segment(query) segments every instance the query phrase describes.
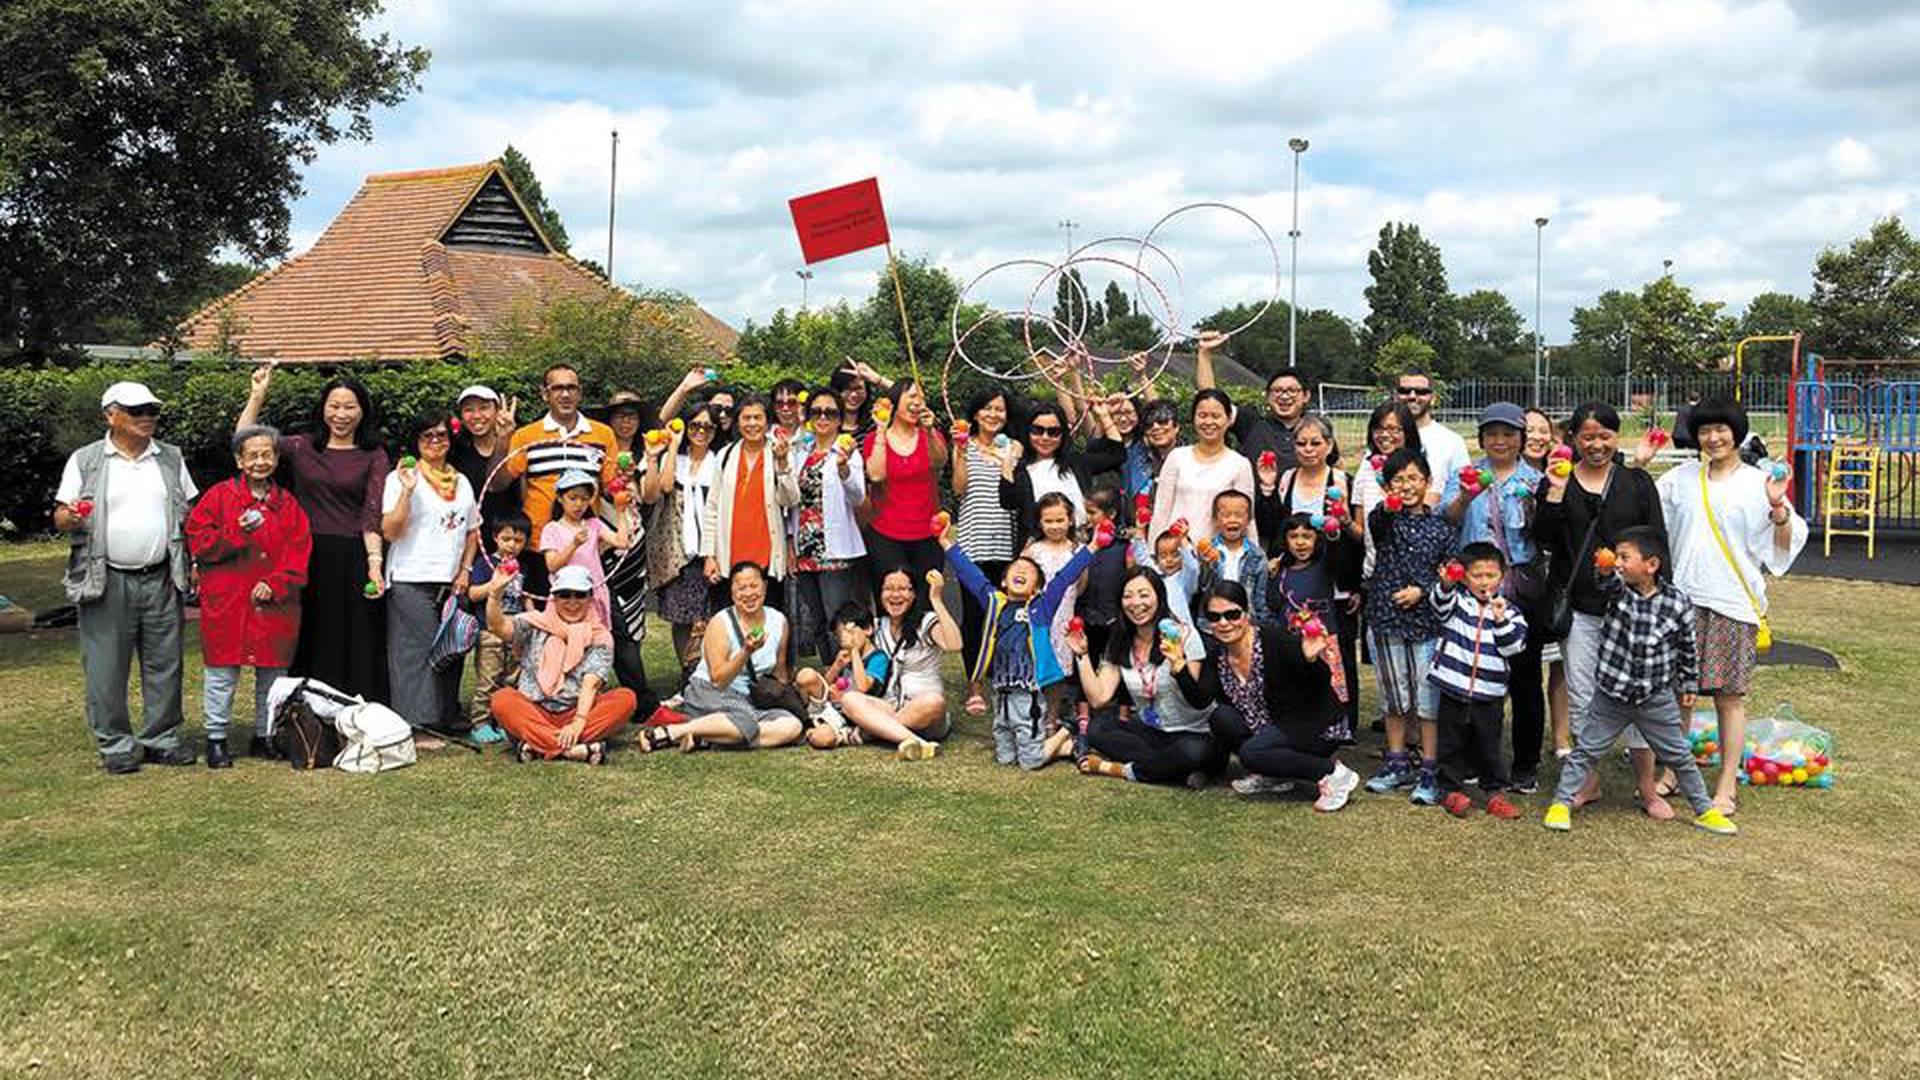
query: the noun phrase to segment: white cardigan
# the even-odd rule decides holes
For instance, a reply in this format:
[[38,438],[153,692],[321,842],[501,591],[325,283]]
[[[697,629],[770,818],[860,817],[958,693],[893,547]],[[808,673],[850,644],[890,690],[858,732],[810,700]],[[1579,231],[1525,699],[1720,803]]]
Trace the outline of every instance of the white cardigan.
[[[838,455],[829,448],[821,465],[823,522],[827,546],[825,557],[831,560],[847,560],[864,557],[867,551],[855,514],[856,509],[865,500],[865,469],[858,453],[849,458],[848,478],[843,482],[837,467]],[[791,457],[790,471],[796,491],[796,501],[788,516],[789,541],[796,531],[800,505],[798,497],[799,480],[807,458],[796,448]]]
[[1809,524],[1788,505],[1790,538],[1786,548],[1775,547],[1764,473],[1758,467],[1742,464],[1730,477],[1712,482],[1709,493],[1713,510],[1729,548],[1761,610],[1756,613],[1706,520],[1700,489],[1705,465],[1697,460],[1673,467],[1656,481],[1669,538],[1674,583],[1695,603],[1737,622],[1755,626],[1767,607],[1763,570],[1784,576],[1808,540]]
[[[714,558],[724,574],[732,565],[731,542],[733,504],[737,487],[742,444],[736,441],[722,451],[719,479],[709,493],[705,514],[705,527],[701,555]],[[761,446],[765,459],[762,473],[766,515],[771,528],[786,520],[783,511],[797,503],[799,494],[791,473],[776,468],[772,459],[772,444],[770,439]],[[787,576],[787,543],[783,527],[780,533],[771,537],[771,551],[768,575],[778,581]]]

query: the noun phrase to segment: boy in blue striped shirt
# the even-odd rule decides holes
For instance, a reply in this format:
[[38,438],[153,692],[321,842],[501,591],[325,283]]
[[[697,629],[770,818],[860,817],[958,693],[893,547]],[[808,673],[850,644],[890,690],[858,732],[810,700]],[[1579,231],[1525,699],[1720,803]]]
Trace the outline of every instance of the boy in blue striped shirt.
[[1489,795],[1487,813],[1504,820],[1518,819],[1521,811],[1503,794],[1507,785],[1501,745],[1509,672],[1507,658],[1519,655],[1526,648],[1527,628],[1520,610],[1498,594],[1507,567],[1499,547],[1485,541],[1463,545],[1457,560],[1443,568],[1441,578],[1429,596],[1443,624],[1427,678],[1438,688],[1438,751],[1443,807],[1458,818],[1472,813],[1473,801],[1462,789],[1465,777],[1477,776],[1480,788]]

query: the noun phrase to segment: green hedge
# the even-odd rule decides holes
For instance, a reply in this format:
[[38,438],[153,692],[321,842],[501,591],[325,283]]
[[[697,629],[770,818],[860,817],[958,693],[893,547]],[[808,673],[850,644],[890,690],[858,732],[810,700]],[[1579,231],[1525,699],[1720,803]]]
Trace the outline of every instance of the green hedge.
[[[46,368],[0,368],[0,476],[0,525],[16,537],[46,530],[61,469],[70,451],[102,435],[99,397],[108,385],[122,379],[146,382],[165,403],[158,438],[182,447],[194,477],[204,487],[233,473],[229,436],[247,396],[251,369],[241,364],[96,365],[69,370]],[[345,365],[324,370],[288,366],[278,369],[262,420],[290,432],[305,430],[321,384],[337,373],[351,373],[365,382],[387,427],[381,434],[391,446],[396,428],[434,408],[451,408],[458,390],[477,381],[519,399],[522,419],[537,416],[544,408],[538,396],[542,366],[493,359],[462,362],[421,362],[403,365]],[[582,372],[589,407],[603,402],[612,389],[630,388],[658,403],[685,370],[633,365],[615,371],[608,365],[592,365],[600,370]],[[728,381],[763,388],[781,375],[744,366],[727,369]]]

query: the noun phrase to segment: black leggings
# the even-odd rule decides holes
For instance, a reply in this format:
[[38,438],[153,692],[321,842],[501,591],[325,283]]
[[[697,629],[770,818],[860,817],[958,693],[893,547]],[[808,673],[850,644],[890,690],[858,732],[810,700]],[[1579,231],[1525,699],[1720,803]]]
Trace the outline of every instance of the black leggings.
[[1180,784],[1193,772],[1210,772],[1216,756],[1215,740],[1208,734],[1189,732],[1168,732],[1136,722],[1121,723],[1109,709],[1094,713],[1087,737],[1092,750],[1108,760],[1131,765],[1135,779],[1142,782]]
[[[980,601],[976,599],[971,591],[961,588],[961,626],[963,641],[963,655],[966,666],[965,671],[970,674],[976,669],[979,653],[984,641],[984,628],[985,610]],[[976,564],[991,585],[997,589],[1011,560],[980,561]]]
[[869,529],[866,536],[871,580],[871,592],[874,610],[879,610],[879,588],[885,575],[897,568],[909,568],[917,600],[925,602],[927,590],[925,576],[928,571],[943,568],[945,564],[945,552],[936,539],[909,541],[894,540]]

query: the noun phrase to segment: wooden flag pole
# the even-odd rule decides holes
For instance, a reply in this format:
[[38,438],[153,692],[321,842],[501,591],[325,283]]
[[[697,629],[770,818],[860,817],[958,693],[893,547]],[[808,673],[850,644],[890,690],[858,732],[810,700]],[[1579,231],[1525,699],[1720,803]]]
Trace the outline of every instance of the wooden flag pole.
[[923,383],[918,366],[911,335],[910,324],[904,299],[904,292],[890,241],[886,245],[888,265],[896,295],[897,304],[902,323],[902,330],[909,357],[910,365],[916,383]]

